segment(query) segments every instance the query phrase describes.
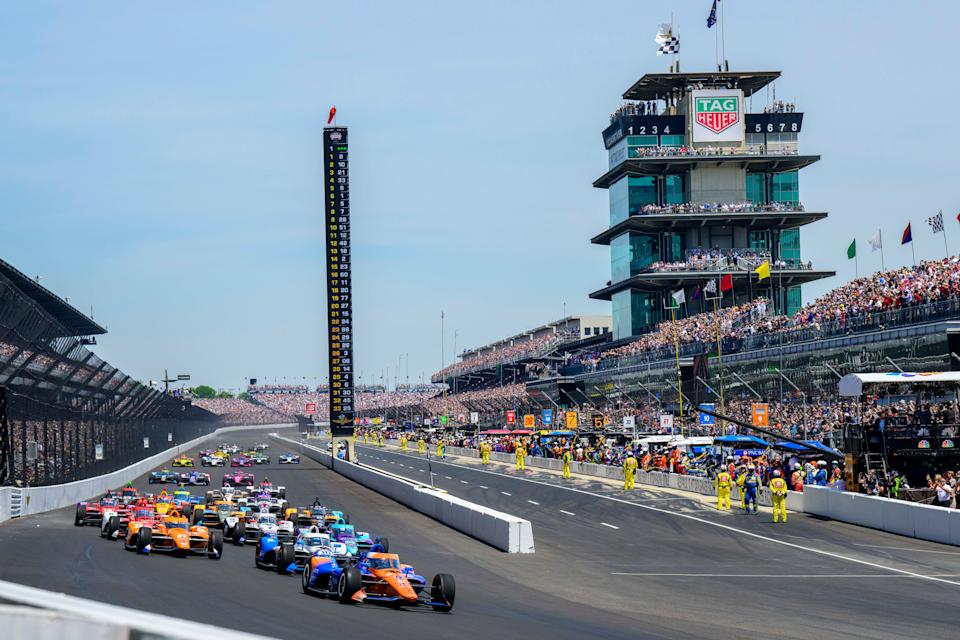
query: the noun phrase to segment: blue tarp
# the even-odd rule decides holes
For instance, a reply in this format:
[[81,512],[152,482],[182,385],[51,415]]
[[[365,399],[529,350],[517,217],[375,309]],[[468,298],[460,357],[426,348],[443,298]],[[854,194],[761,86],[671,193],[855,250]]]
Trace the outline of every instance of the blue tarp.
[[746,445],[752,445],[766,447],[767,443],[762,439],[756,436],[746,435],[725,435],[714,438],[714,444],[731,446],[735,445],[739,446]]
[[774,447],[783,449],[791,451],[806,451],[810,449],[808,447],[791,442],[787,441],[780,441],[775,443]]
[[821,442],[813,440],[805,440],[803,442],[812,448],[823,452],[831,454],[835,456],[842,457],[843,455],[840,451],[831,448],[825,445]]

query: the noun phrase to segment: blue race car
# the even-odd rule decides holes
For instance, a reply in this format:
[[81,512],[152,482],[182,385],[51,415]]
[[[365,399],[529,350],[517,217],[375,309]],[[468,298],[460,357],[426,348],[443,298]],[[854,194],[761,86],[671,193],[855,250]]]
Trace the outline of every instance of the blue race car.
[[161,469],[163,470],[151,472],[148,481],[149,484],[157,484],[178,483],[180,477],[178,472],[167,469]]
[[297,571],[296,557],[293,543],[280,543],[275,531],[261,534],[257,541],[255,549],[255,563],[258,568],[272,570],[282,574],[288,574]]
[[426,579],[417,574],[412,566],[401,564],[397,555],[384,552],[380,544],[376,542],[370,552],[365,554],[356,562],[349,562],[342,565],[327,551],[318,549],[305,565],[301,573],[303,591],[308,594],[335,597],[340,603],[349,604],[360,602],[383,603],[398,607],[405,606],[431,606],[435,611],[448,612],[452,610],[455,598],[455,582],[450,574],[437,574],[433,579],[430,590],[426,593]]
[[291,452],[287,452],[279,457],[279,464],[300,464],[300,457],[298,454]]

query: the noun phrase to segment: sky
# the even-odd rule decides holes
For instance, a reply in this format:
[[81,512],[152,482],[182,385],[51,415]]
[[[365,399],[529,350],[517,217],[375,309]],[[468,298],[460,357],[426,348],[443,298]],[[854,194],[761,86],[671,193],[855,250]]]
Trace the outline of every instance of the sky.
[[[319,382],[327,374],[321,178],[321,134],[329,107],[336,104],[339,124],[350,126],[357,383],[427,378],[454,354],[571,314],[609,314],[609,304],[586,297],[610,279],[608,248],[588,243],[608,223],[607,194],[590,184],[607,169],[601,133],[622,92],[644,73],[667,71],[668,58],[655,56],[655,26],[674,17],[684,71],[711,69],[715,63],[715,33],[705,27],[710,1],[656,2],[547,1],[435,2],[33,2],[0,4],[0,255],[109,328],[95,350],[108,361],[143,381],[189,372],[193,383],[238,390],[253,376],[263,382]],[[805,302],[855,276],[845,248],[857,237],[860,273],[880,269],[880,255],[869,251],[866,239],[882,228],[887,268],[911,262],[910,250],[896,243],[906,223],[912,220],[917,258],[944,256],[943,237],[931,235],[923,219],[943,209],[949,241],[960,250],[960,190],[952,157],[960,142],[957,125],[960,6],[953,2],[723,1],[726,55],[732,70],[781,70],[776,97],[795,102],[805,116],[800,149],[823,159],[800,173],[801,201],[831,216],[802,230],[802,257],[839,275],[803,289]]]

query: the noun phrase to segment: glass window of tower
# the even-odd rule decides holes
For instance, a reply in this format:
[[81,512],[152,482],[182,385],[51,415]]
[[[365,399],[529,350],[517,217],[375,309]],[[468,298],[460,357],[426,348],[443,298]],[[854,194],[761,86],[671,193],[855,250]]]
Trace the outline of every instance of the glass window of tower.
[[797,170],[782,173],[774,174],[773,178],[772,195],[771,200],[775,202],[799,204],[799,189],[798,172]]
[[613,294],[611,300],[612,304],[613,336],[614,340],[626,338],[641,333],[646,327],[659,321],[660,317],[657,294],[626,290]]
[[667,262],[678,262],[683,261],[684,257],[683,236],[678,233],[664,233],[664,243],[663,260]]
[[746,176],[746,197],[748,201],[755,203],[763,203],[767,202],[766,191],[766,176],[762,173],[748,173]]
[[800,261],[800,235],[798,227],[793,229],[786,229],[781,231],[780,245],[780,251],[782,259],[789,261]]
[[785,312],[789,315],[795,314],[801,309],[802,305],[801,286],[795,286],[787,289],[786,304],[787,308]]
[[618,236],[611,241],[611,282],[618,282],[642,272],[652,264],[660,260],[660,249],[657,235],[649,234],[626,233]]
[[654,176],[642,176],[640,177],[628,177],[622,178],[609,187],[610,213],[610,224],[614,225],[626,219],[631,215],[635,215],[640,213],[644,205],[657,203],[656,181]]
[[764,231],[750,231],[748,239],[749,241],[749,249],[756,251],[765,251],[769,249],[768,232]]
[[660,142],[661,146],[672,147],[680,147],[684,145],[685,141],[685,135],[660,135]]
[[684,183],[684,176],[680,175],[666,175],[664,182],[664,204],[682,204],[686,202]]

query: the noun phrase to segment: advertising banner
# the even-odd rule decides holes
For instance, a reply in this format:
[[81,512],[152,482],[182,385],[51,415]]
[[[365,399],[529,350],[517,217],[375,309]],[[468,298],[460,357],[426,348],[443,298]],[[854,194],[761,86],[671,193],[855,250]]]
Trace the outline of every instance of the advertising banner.
[[104,448],[102,444],[95,444],[95,460],[100,461],[104,460]]
[[578,425],[578,417],[576,411],[568,411],[565,415],[565,425],[567,429],[577,429]]
[[764,403],[754,403],[752,406],[752,425],[760,427],[765,427],[769,426],[768,404]]
[[675,417],[671,414],[661,414],[659,420],[660,426],[662,430],[666,430],[672,433],[673,425],[673,419]]
[[470,412],[470,423],[473,424],[478,424],[479,422],[479,413],[477,412]]
[[523,426],[526,428],[531,429],[535,427],[535,416],[531,414],[525,414],[523,417]]
[[309,402],[305,404],[305,415],[315,415],[317,412],[317,404],[314,402]]
[[[699,424],[702,426],[712,426],[716,424],[716,417],[701,412],[699,415]],[[712,412],[715,411],[715,404],[711,403],[703,403],[699,405],[701,409],[704,409]]]
[[143,440],[143,445],[145,449],[149,449],[150,445],[150,441],[149,437],[144,437]]
[[744,132],[743,93],[738,89],[721,90],[695,90],[691,92],[692,140],[696,143],[725,142],[744,142]]
[[636,416],[623,416],[623,427],[630,429],[634,428],[636,425]]
[[544,409],[542,412],[542,421],[544,425],[553,425],[553,409]]
[[513,410],[508,410],[505,415],[506,423],[511,425],[516,423],[516,412]]

